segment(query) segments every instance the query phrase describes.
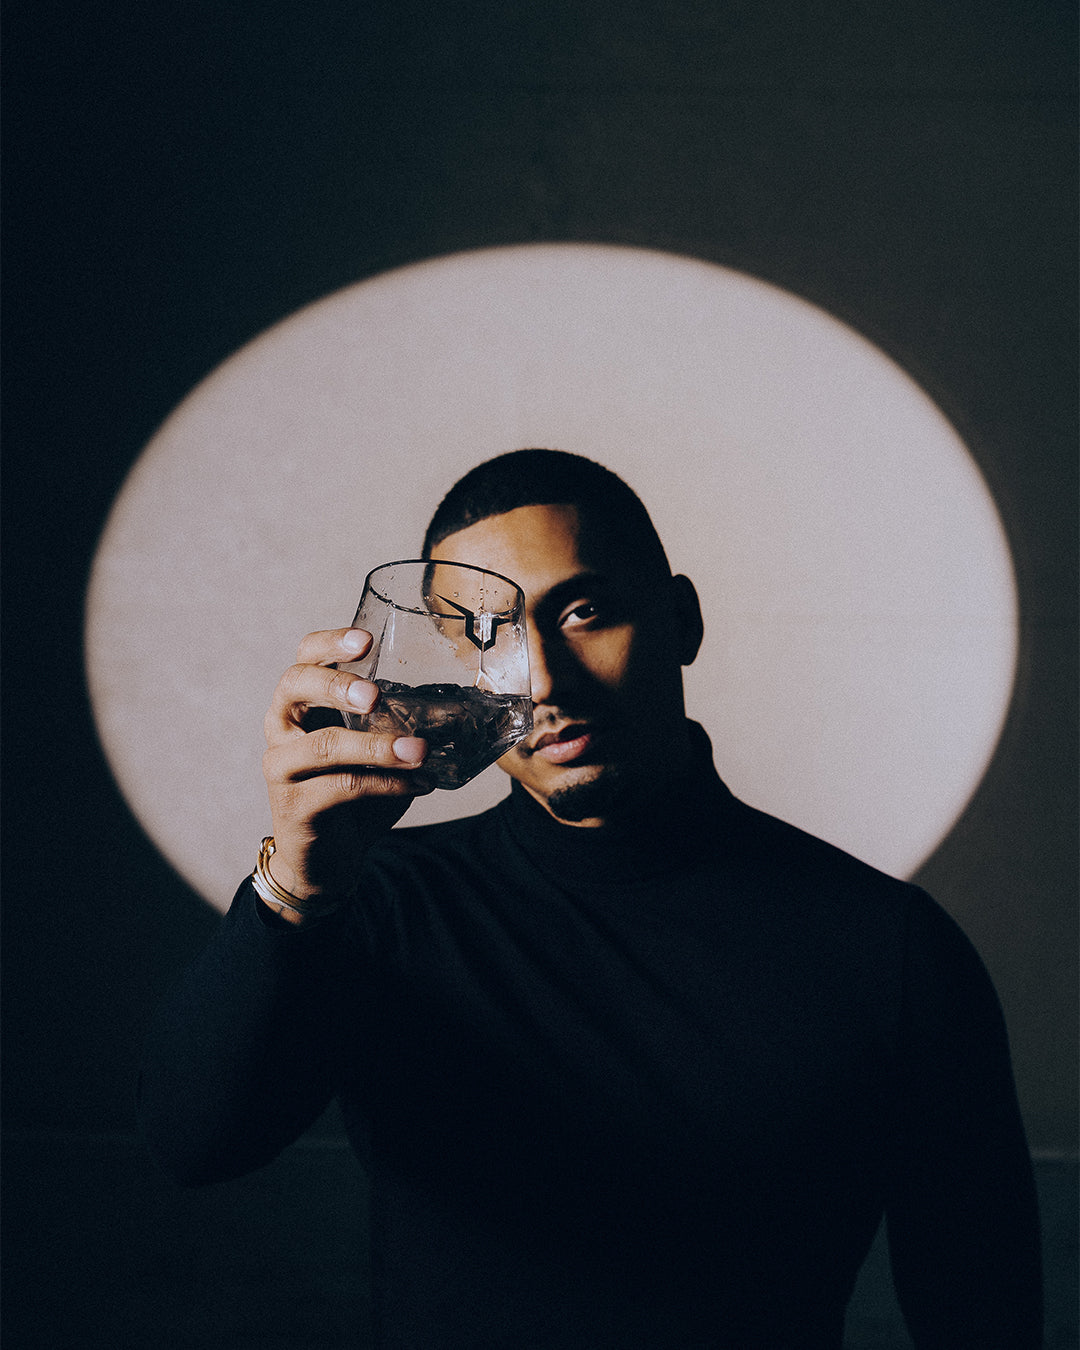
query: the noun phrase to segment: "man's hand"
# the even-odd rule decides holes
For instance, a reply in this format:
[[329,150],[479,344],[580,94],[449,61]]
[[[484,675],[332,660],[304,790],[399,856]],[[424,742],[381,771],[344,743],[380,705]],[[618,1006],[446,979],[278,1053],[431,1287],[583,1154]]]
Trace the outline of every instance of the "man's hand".
[[320,711],[369,713],[381,693],[376,685],[349,672],[333,669],[335,663],[355,662],[370,648],[371,635],[356,628],[309,633],[300,644],[297,661],[280,679],[263,724],[268,746],[262,765],[269,792],[276,849],[269,867],[276,883],[304,902],[334,901],[349,893],[363,852],[399,820],[414,797],[433,790],[417,770],[428,750],[424,740],[347,729],[339,718]]

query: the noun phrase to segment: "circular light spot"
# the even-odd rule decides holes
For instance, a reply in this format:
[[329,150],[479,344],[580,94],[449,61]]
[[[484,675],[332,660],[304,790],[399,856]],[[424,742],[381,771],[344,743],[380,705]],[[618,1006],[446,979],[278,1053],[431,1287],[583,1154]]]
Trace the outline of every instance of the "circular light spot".
[[[719,770],[736,794],[898,875],[910,875],[941,841],[971,797],[993,753],[1010,699],[1016,659],[1017,604],[1009,550],[989,492],[966,448],[939,409],[892,360],[841,322],[787,292],[720,266],[653,251],[586,245],[535,245],[462,253],[390,272],[331,295],[267,331],[219,367],[176,409],[140,457],[116,501],[96,555],[88,600],[86,658],[98,730],[125,797],[160,850],[207,899],[224,909],[270,824],[260,769],[262,714],[303,633],[349,622],[366,572],[381,561],[416,553],[429,515],[449,485],[475,463],[508,449],[544,445],[580,452],[620,472],[646,501],[676,569],[692,576],[703,598],[707,640],[687,679],[688,711],[710,731]],[[407,825],[481,809],[505,794],[506,780],[496,767],[458,793],[437,793],[409,810]]]

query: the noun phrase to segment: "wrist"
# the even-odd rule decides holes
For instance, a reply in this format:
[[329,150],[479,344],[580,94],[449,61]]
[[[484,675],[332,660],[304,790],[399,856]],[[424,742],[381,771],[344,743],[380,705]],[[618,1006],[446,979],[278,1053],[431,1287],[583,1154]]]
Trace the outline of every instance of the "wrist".
[[267,846],[265,839],[261,848],[266,850],[264,869],[271,883],[296,899],[295,903],[303,906],[319,904],[323,897],[318,889],[305,883],[303,877],[290,866],[281,852],[277,850],[276,842],[271,835],[271,844]]
[[281,919],[295,926],[319,920],[341,909],[346,901],[342,898],[321,898],[310,892],[303,896],[281,883],[271,870],[271,861],[276,849],[273,837],[268,835],[262,842],[257,862],[250,879],[259,901],[271,912]]

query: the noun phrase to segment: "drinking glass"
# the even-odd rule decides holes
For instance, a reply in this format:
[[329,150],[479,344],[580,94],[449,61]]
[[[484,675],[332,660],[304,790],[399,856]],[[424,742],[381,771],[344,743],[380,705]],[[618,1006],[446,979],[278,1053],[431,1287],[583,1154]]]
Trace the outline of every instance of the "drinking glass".
[[523,592],[511,579],[474,566],[449,561],[412,559],[384,564],[369,573],[352,625],[372,633],[372,647],[361,660],[340,666],[378,684],[381,694],[371,714],[344,713],[349,728],[425,738],[430,748],[423,771],[439,788],[460,788],[530,733],[533,723]]

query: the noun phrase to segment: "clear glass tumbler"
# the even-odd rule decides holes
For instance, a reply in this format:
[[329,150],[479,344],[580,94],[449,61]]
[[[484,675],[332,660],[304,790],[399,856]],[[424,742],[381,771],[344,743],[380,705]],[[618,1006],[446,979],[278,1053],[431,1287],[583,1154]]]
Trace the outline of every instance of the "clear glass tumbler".
[[348,727],[424,738],[430,747],[423,771],[441,788],[453,789],[464,785],[531,732],[532,708],[523,593],[516,583],[496,573],[456,562],[412,559],[384,564],[369,573],[352,626],[371,632],[373,645],[363,659],[341,666],[377,683],[382,694],[371,714],[343,714]]

